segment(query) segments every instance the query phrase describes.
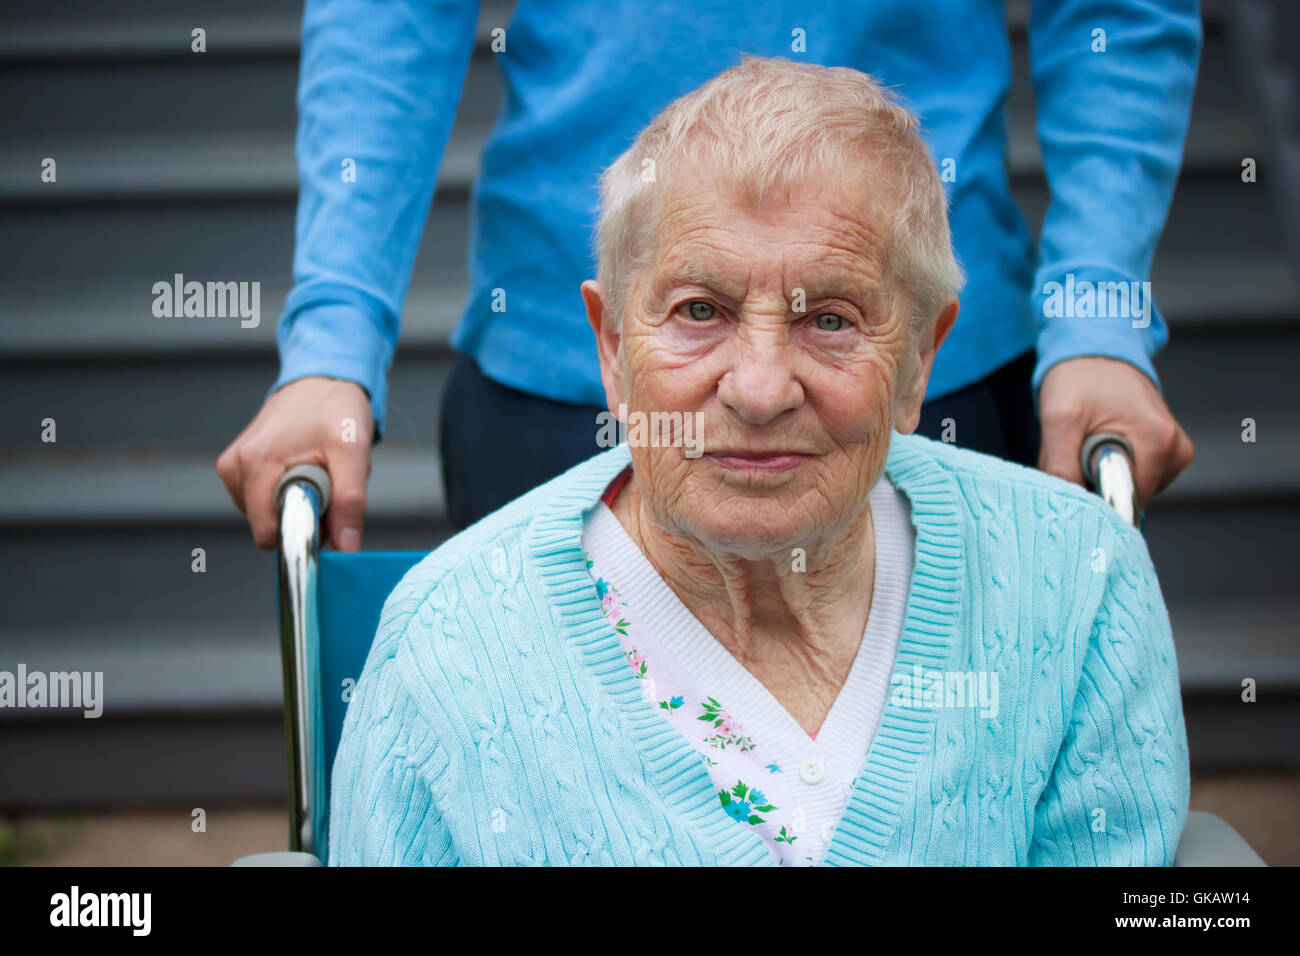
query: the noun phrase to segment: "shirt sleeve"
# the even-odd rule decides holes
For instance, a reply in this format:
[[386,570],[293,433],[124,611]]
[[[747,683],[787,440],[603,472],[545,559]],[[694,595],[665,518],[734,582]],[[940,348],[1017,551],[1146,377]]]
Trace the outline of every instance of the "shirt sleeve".
[[355,687],[332,771],[331,800],[328,828],[329,866],[455,866],[459,859],[429,777],[431,756],[441,753],[426,722],[418,715],[412,697],[402,687],[394,657],[368,662],[365,674]]
[[1134,530],[1117,531],[1112,544],[1095,550],[1090,557],[1093,570],[1107,573],[1106,590],[1091,630],[1064,739],[1049,781],[1035,808],[1029,863],[1041,866],[1170,866],[1188,813],[1190,784],[1188,751],[1175,651],[1167,612],[1144,540]]
[[[1086,355],[1115,357],[1138,367],[1160,387],[1151,358],[1167,342],[1168,330],[1148,291],[1151,261],[1167,216],[1182,157],[1202,39],[1198,0],[1035,0],[1029,27],[1031,65],[1038,112],[1037,126],[1051,197],[1042,232],[1040,258],[1031,295],[1032,310],[1040,323],[1033,386],[1035,395],[1047,370],[1063,360]],[[1068,275],[1080,309],[1063,308]],[[1089,287],[1109,305],[1104,309],[1086,304]]]
[[294,283],[276,332],[282,369],[270,392],[301,377],[322,376],[354,381],[365,389],[371,401],[378,441],[385,431],[387,376],[400,330],[400,315],[474,43],[478,0],[307,0],[303,22],[296,149],[299,171],[299,194],[295,234]]

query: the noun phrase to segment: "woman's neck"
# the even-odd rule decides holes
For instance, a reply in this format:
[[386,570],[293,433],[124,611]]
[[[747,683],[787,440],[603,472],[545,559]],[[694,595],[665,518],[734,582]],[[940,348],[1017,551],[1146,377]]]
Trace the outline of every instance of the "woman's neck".
[[713,551],[699,541],[669,532],[654,519],[634,479],[625,484],[610,508],[668,586],[723,647],[767,687],[810,733],[815,733],[846,679],[860,646],[871,605],[875,565],[875,531],[869,506],[865,506],[846,531],[830,542],[810,542],[802,555],[774,554],[757,559]]

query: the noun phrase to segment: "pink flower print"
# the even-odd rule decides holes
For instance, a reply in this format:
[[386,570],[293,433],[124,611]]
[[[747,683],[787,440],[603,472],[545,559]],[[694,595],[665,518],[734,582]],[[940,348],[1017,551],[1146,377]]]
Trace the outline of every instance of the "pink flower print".
[[612,593],[607,595],[602,602],[602,611],[608,618],[616,620],[622,617],[623,612],[623,608]]
[[625,652],[625,656],[636,677],[640,679],[647,677],[648,667],[645,656],[638,650],[633,648]]
[[745,735],[738,723],[728,712],[724,711],[717,699],[710,696],[700,704],[702,711],[698,719],[711,725],[712,733],[701,740],[720,750],[724,750],[729,745],[735,745],[742,753],[755,749],[752,739]]
[[596,576],[596,590],[602,613],[613,623],[614,629],[620,636],[627,637],[630,624],[623,616],[623,607],[617,598],[615,588],[601,577]]

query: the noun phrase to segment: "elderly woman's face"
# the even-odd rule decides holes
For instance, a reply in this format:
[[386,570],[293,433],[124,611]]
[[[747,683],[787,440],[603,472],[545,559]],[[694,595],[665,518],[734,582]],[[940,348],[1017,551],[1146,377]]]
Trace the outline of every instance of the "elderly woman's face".
[[[812,186],[768,202],[758,212],[704,182],[676,192],[660,216],[656,256],[631,286],[621,330],[621,350],[606,318],[591,317],[601,343],[602,367],[611,409],[697,413],[703,454],[689,458],[684,447],[652,447],[630,440],[635,475],[652,515],[670,532],[689,536],[721,550],[758,557],[837,535],[859,515],[885,462],[892,428],[910,432],[915,426],[933,352],[909,334],[906,304],[891,310],[886,304],[882,261],[888,239],[887,223],[875,222],[862,197],[830,186]],[[590,282],[584,286],[589,312],[601,309]]]

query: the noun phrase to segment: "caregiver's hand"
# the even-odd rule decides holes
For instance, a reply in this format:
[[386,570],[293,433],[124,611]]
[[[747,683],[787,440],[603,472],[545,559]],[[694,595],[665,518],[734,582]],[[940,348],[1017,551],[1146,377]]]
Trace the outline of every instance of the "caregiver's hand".
[[1116,432],[1127,439],[1135,451],[1135,478],[1141,507],[1145,507],[1150,498],[1170,484],[1194,457],[1194,446],[1149,378],[1134,366],[1117,359],[1090,356],[1071,359],[1055,364],[1042,379],[1039,396],[1042,437],[1039,469],[1075,483],[1083,484],[1079,455],[1083,439],[1092,432],[1103,431]]
[[323,535],[338,551],[360,550],[374,425],[370,402],[365,390],[355,383],[322,377],[308,377],[286,384],[271,395],[245,430],[226,448],[216,462],[217,471],[237,507],[247,515],[256,546],[269,550],[277,546],[278,519],[272,499],[275,484],[287,469],[295,464],[308,463],[325,467],[331,478],[332,492]]

